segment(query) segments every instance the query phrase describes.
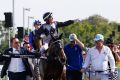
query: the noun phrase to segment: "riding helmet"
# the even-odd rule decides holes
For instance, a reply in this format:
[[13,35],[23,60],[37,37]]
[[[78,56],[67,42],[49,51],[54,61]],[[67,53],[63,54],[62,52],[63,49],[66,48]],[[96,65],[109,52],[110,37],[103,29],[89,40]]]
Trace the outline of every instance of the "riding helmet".
[[45,12],[47,13],[43,14],[43,20],[45,21],[49,20],[47,19],[50,18],[52,15],[52,13],[50,12]]

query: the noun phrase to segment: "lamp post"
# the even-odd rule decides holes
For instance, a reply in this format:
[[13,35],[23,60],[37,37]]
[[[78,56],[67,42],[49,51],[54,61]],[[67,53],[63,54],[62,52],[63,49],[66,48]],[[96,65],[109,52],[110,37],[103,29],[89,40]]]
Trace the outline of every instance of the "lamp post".
[[14,12],[15,8],[14,5],[15,1],[13,0],[13,6],[12,4],[13,10],[13,16],[12,14],[13,22],[13,36],[15,36],[15,19],[14,21],[15,17],[14,18],[15,14],[15,10]]
[[25,11],[30,11],[30,8],[23,8],[23,35],[25,35]]
[[34,17],[32,17],[28,16],[28,36],[29,34],[30,30],[29,32],[30,24],[29,26],[30,20],[30,19],[34,19]]

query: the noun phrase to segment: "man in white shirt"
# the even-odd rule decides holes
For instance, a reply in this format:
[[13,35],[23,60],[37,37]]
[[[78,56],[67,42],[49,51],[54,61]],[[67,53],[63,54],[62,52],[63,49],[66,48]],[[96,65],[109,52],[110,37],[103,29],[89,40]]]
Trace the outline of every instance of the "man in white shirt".
[[[95,46],[89,49],[88,53],[87,51],[87,56],[85,60],[85,62],[83,66],[83,69],[81,69],[81,72],[84,72],[85,70],[86,69],[90,66],[91,68],[90,78],[92,78],[89,80],[109,80],[108,74],[109,70],[108,71],[109,67],[108,62],[110,63],[110,68],[113,73],[115,69],[115,61],[111,51],[108,47],[104,45],[104,39],[103,35],[99,34],[97,34],[94,39],[95,43]],[[90,65],[91,64],[91,67]]]
[[[26,80],[26,75],[28,75],[32,76],[32,74],[29,63],[28,64],[28,59],[22,58],[14,58],[8,57],[0,56],[0,61],[5,61],[4,65],[1,72],[1,78],[3,78],[6,74],[8,70],[8,74],[9,80]],[[12,38],[11,41],[11,48],[10,48],[6,50],[5,50],[4,54],[8,55],[13,54],[26,54],[29,52],[24,48],[20,47],[20,43],[18,39],[19,38]]]

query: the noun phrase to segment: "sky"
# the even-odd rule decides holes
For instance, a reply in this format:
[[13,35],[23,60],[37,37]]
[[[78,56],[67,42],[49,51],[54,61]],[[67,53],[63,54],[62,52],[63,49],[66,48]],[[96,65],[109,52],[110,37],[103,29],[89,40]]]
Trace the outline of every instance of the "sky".
[[[106,18],[110,21],[115,21],[119,23],[120,23],[120,0],[14,0],[14,4],[15,8],[14,7],[15,13],[14,12],[15,19],[14,17],[15,23],[15,27],[22,27],[23,25],[23,8],[30,8],[30,11],[26,11],[25,9],[25,25],[27,28],[28,24],[28,16],[34,17],[34,19],[29,19],[29,24],[31,27],[29,28],[32,28],[32,24],[34,20],[38,20],[39,19],[43,24],[44,22],[42,17],[45,12],[52,12],[53,14],[54,20],[59,21],[64,21],[72,19],[84,19],[89,17],[90,16],[97,14],[102,16]],[[0,0],[0,20],[4,20],[4,12],[12,12],[13,8],[13,0]]]

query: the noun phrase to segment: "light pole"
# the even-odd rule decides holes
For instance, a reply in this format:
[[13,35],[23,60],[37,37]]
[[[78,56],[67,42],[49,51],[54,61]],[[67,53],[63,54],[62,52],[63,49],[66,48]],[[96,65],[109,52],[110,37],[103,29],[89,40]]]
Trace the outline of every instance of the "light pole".
[[29,30],[30,24],[29,26],[30,20],[30,19],[34,19],[34,17],[32,17],[28,16],[28,36],[30,31]]
[[15,10],[14,12],[15,8],[14,5],[15,1],[13,0],[13,6],[12,4],[13,10],[13,16],[12,14],[13,20],[13,36],[15,36],[15,19],[14,21],[15,17],[14,18],[15,14]]
[[25,11],[30,11],[30,8],[23,8],[23,35],[25,35]]

